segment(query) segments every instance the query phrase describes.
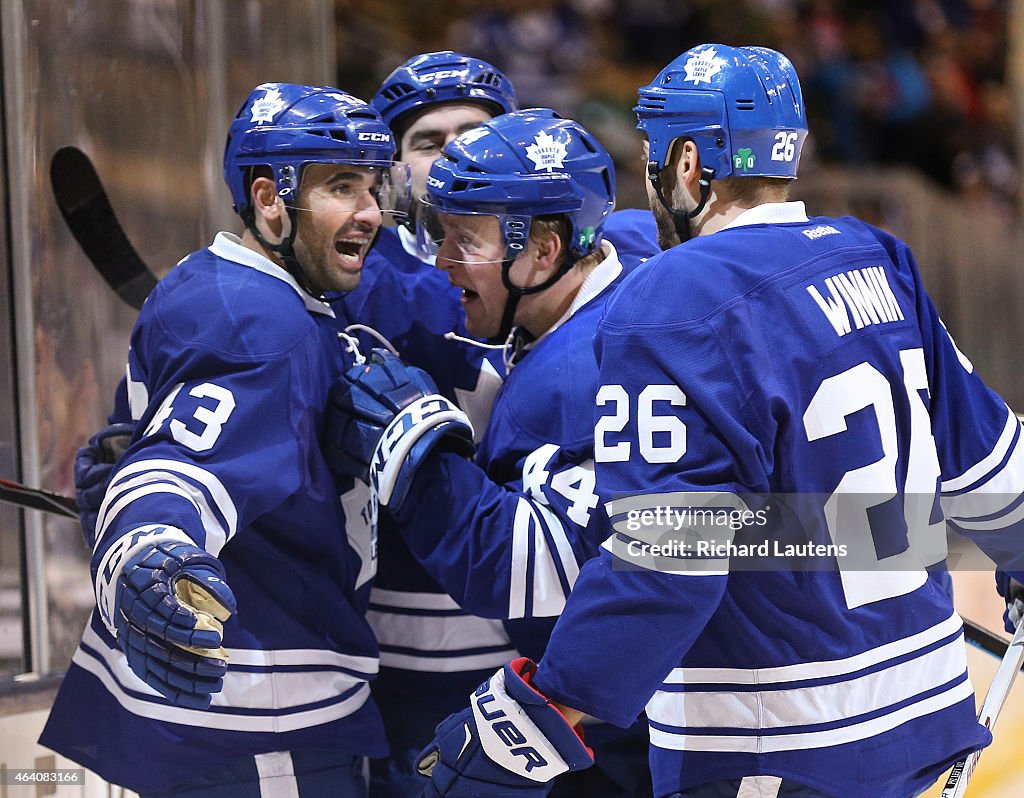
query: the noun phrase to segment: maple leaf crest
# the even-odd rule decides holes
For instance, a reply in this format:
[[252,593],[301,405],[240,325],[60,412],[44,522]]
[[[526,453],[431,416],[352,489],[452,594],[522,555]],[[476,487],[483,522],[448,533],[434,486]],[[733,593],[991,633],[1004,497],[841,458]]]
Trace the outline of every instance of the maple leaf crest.
[[286,106],[278,88],[271,88],[259,99],[254,102],[251,109],[252,116],[250,121],[256,123],[273,122],[276,115]]
[[711,48],[690,56],[684,66],[686,76],[684,80],[691,81],[696,85],[702,82],[710,84],[711,78],[718,74],[727,62],[719,57],[715,48]]
[[535,171],[546,170],[550,172],[556,168],[563,168],[567,152],[565,144],[557,140],[544,130],[535,136],[534,143],[526,148],[526,155],[535,163]]

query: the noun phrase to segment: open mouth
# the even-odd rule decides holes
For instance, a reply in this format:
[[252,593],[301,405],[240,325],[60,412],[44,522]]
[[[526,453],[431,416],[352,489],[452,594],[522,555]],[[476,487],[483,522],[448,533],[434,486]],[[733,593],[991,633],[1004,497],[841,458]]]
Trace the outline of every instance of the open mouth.
[[353,265],[357,264],[361,261],[365,247],[367,242],[359,240],[339,240],[335,242],[335,250],[341,257],[343,261]]

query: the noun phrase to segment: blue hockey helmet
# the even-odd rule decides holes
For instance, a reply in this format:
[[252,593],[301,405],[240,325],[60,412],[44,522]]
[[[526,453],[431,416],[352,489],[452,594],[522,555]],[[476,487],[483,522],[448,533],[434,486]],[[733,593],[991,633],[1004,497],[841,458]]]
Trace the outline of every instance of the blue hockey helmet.
[[638,128],[646,133],[649,144],[649,169],[663,170],[673,140],[683,137],[692,138],[699,151],[702,167],[713,169],[715,178],[737,176],[795,178],[808,126],[798,77],[792,63],[783,54],[764,47],[734,47],[718,44],[702,44],[683,53],[660,72],[651,84],[640,88],[638,105],[634,108],[638,118]]
[[[431,167],[427,182],[427,194],[420,200],[428,209],[445,214],[491,214],[499,217],[508,258],[514,258],[524,246],[533,217],[564,214],[571,224],[570,251],[575,259],[593,252],[600,243],[603,223],[615,205],[615,181],[613,160],[597,140],[577,122],[561,117],[551,109],[535,108],[500,115],[451,141]],[[428,253],[436,241],[437,228],[429,223],[430,214],[419,227],[421,246]]]
[[281,83],[265,83],[255,88],[244,102],[229,129],[224,154],[224,177],[230,191],[236,212],[245,219],[251,210],[247,175],[253,166],[266,166],[272,170],[278,193],[289,207],[293,205],[304,167],[311,163],[349,163],[378,167],[389,174],[395,150],[394,136],[375,109],[365,102],[335,88]]
[[512,84],[502,72],[488,62],[448,50],[421,54],[413,57],[394,70],[385,80],[370,102],[380,113],[385,123],[394,129],[400,117],[417,108],[444,102],[471,102],[484,104],[496,115],[518,110],[518,105]]

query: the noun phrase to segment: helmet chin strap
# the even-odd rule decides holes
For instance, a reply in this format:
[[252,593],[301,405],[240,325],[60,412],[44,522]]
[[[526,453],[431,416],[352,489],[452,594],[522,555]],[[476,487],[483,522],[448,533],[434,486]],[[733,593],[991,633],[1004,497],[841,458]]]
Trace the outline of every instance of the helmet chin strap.
[[702,212],[710,198],[711,182],[715,176],[715,170],[709,167],[702,167],[698,183],[700,187],[700,200],[694,210],[687,212],[673,208],[663,192],[663,185],[660,178],[660,171],[656,162],[650,161],[648,165],[648,177],[660,202],[672,217],[674,226],[681,243],[688,241],[692,236],[689,221]]
[[502,261],[501,270],[502,281],[509,293],[504,309],[498,334],[487,340],[491,343],[503,343],[507,341],[513,329],[515,313],[520,300],[524,296],[537,293],[551,287],[569,271],[575,263],[576,259],[568,259],[560,265],[554,274],[543,282],[535,286],[525,287],[516,286],[511,279],[510,273],[512,266],[518,255],[518,251],[506,252],[506,258]]
[[251,206],[247,209],[246,216],[243,220],[246,226],[262,247],[278,255],[283,263],[285,268],[296,280],[306,293],[316,296],[321,293],[310,289],[304,278],[302,269],[294,252],[294,242],[297,231],[297,212],[291,205],[284,203],[288,220],[288,229],[280,242],[272,243],[260,231],[255,220],[255,213]]
[[287,226],[280,242],[272,243],[261,233],[256,223],[256,214],[254,206],[250,203],[242,217],[244,223],[262,247],[279,256],[286,270],[291,274],[302,289],[312,296],[319,297],[323,292],[313,289],[305,278],[304,272],[294,252],[294,243],[297,232],[297,210],[290,201],[294,197],[301,178],[301,172],[297,173],[293,166],[284,165],[279,172],[275,169],[274,179],[275,189],[275,202],[283,204],[287,217]]

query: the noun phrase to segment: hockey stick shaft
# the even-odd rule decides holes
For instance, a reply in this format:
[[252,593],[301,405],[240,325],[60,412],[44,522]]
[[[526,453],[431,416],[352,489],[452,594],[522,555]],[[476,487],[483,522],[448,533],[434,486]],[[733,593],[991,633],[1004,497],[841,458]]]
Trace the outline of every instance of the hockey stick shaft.
[[156,277],[133,247],[116,216],[107,194],[89,157],[75,146],[65,146],[56,151],[50,164],[50,177],[56,203],[68,227],[94,267],[122,299],[134,308],[139,309],[158,281]]
[[[1024,604],[1018,601],[1014,604],[1018,612],[1015,632],[1009,644],[987,692],[977,721],[991,731],[1005,702],[1016,675],[1024,662]],[[976,750],[954,765],[940,798],[962,798],[982,753]]]
[[1000,635],[966,618],[963,618],[965,640],[969,644],[986,652],[999,659],[1005,655],[1010,642]]
[[52,492],[37,488],[32,488],[10,480],[0,479],[0,501],[23,507],[44,511],[78,520],[78,508],[74,499]]

